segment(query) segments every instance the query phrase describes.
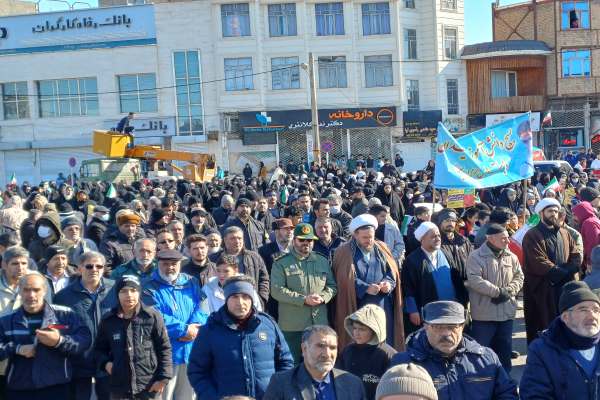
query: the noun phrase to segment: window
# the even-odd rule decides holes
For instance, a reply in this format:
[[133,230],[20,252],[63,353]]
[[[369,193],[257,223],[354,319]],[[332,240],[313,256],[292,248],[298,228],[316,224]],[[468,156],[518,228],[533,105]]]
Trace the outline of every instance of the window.
[[393,85],[393,80],[392,55],[381,55],[379,56],[365,56],[365,82],[367,88],[374,87],[385,87]]
[[343,3],[339,2],[340,3],[323,3],[315,4],[316,24],[316,28],[317,36],[344,35],[344,26]]
[[366,3],[362,4],[362,12],[363,34],[365,36],[372,35],[391,34],[389,2],[384,2],[382,3]]
[[242,58],[227,58],[224,60],[225,70],[225,79],[226,77],[225,86],[227,91],[252,90],[253,88],[252,63],[252,58],[248,57]]
[[269,26],[270,37],[291,36],[297,36],[296,6],[293,2],[287,4],[273,4],[268,6]]
[[236,4],[225,4],[221,5],[221,13],[223,36],[227,37],[251,36],[250,26],[249,5],[246,3],[240,3]]
[[491,71],[492,98],[511,97],[517,96],[517,73],[510,71]]
[[299,59],[298,57],[280,57],[271,59],[272,79],[272,90],[296,89],[300,89]]
[[417,111],[420,109],[419,100],[419,81],[410,79],[406,81],[407,105],[407,111]]
[[447,82],[447,113],[450,115],[454,115],[459,114],[458,86],[458,79],[449,79],[445,82]]
[[412,60],[417,60],[417,36],[416,29],[404,29],[404,42],[405,46],[404,47],[405,59]]
[[405,8],[414,9],[415,9],[415,0],[405,0]]
[[158,108],[155,74],[146,74],[126,75],[118,76],[120,103],[120,107],[121,113],[134,112],[156,112]]
[[441,0],[441,8],[443,9],[452,10],[456,10],[457,8],[457,1],[455,0]]
[[30,117],[29,110],[28,93],[27,82],[10,82],[1,84],[0,87],[2,91],[2,98],[3,118],[6,120],[27,119]]
[[591,66],[591,50],[576,50],[574,51],[564,51],[562,54],[562,77],[590,76]]
[[457,28],[444,28],[444,39],[445,57],[448,59],[457,59]]
[[98,115],[98,105],[97,82],[96,78],[79,78],[75,79],[45,80],[37,82],[38,93],[39,97],[40,117],[58,117],[73,116]]
[[328,88],[347,88],[346,61],[346,56],[334,56],[332,57],[318,57],[319,83],[319,88],[323,89]]
[[180,51],[174,53],[173,59],[176,83],[177,128],[178,135],[196,135],[204,133],[203,124],[203,114],[202,93],[200,59],[198,51]]
[[590,29],[590,18],[589,5],[588,1],[562,1],[561,24],[562,30],[575,29]]

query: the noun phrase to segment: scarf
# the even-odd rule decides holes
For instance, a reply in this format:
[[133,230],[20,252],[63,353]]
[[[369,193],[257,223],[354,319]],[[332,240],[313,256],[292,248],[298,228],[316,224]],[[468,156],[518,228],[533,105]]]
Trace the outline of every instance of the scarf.
[[567,327],[563,321],[559,318],[557,318],[556,327],[559,334],[563,336],[566,340],[568,344],[570,349],[580,350],[584,350],[589,349],[596,346],[600,341],[600,333],[597,334],[591,337],[584,337],[577,334]]
[[541,222],[536,226],[542,234],[545,244],[546,251],[549,259],[556,265],[564,264],[567,261],[565,257],[564,250],[564,245],[562,237],[560,233],[560,228],[548,227],[545,223]]

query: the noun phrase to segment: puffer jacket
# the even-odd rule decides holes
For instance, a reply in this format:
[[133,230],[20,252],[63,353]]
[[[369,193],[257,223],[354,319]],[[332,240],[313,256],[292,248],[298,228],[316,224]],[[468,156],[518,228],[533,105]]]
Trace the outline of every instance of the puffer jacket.
[[[469,292],[472,319],[478,321],[504,321],[515,318],[517,307],[516,297],[523,285],[524,277],[517,256],[508,250],[504,250],[498,258],[486,243],[471,253],[467,261],[467,288]],[[497,304],[491,302],[492,298],[499,296],[501,287],[507,289],[511,296],[510,300]]]
[[33,344],[36,336],[30,333],[24,309],[20,308],[13,313],[6,315],[0,319],[0,360],[8,359],[8,365],[6,383],[8,389],[15,390],[33,390],[68,383],[72,380],[72,368],[70,358],[81,354],[89,348],[92,340],[90,331],[81,321],[75,312],[67,307],[45,303],[44,308],[41,329],[46,328],[50,325],[61,325],[61,340],[57,346],[53,348],[41,344],[37,344],[35,357],[31,358],[22,357],[16,354],[17,346]]
[[[48,212],[41,216],[36,222],[34,228],[34,236],[28,248],[31,258],[38,264],[44,257],[47,248],[52,245],[59,245],[65,248],[71,247],[72,243],[64,237],[62,233],[60,219],[58,214],[54,212]],[[45,239],[40,238],[37,233],[38,228],[42,222],[46,222],[51,227],[54,232],[54,235]]]
[[[220,286],[218,277],[212,277],[208,279],[208,281],[202,288],[202,290],[206,296],[207,309],[209,314],[218,311],[225,303],[225,297],[223,288]],[[256,311],[262,311],[262,304],[256,290],[254,290],[252,298],[253,302],[253,306],[258,310]]]
[[118,266],[127,262],[134,258],[133,249],[133,245],[136,240],[145,237],[145,235],[142,228],[138,228],[135,237],[131,239],[127,237],[117,229],[107,231],[100,245],[99,250],[106,258],[107,266],[114,267]]
[[591,265],[591,253],[593,248],[600,243],[600,220],[596,215],[594,208],[589,202],[581,202],[573,208],[573,213],[577,218],[580,223],[580,232],[583,239],[584,251],[584,261],[585,265]]
[[453,400],[457,399],[480,400],[518,400],[517,384],[507,375],[497,356],[491,349],[481,346],[474,340],[464,335],[455,354],[452,358],[445,358],[429,344],[425,330],[422,328],[409,337],[406,351],[395,355],[392,359],[392,366],[412,362],[426,369],[431,377],[436,388],[439,400]]
[[269,315],[256,311],[241,330],[236,322],[232,320],[225,306],[210,316],[207,323],[199,332],[194,344],[188,367],[188,379],[200,400],[217,400],[230,395],[243,395],[252,397],[261,400],[272,376],[276,372],[292,369],[294,363],[286,341],[276,322]]
[[595,400],[600,399],[600,368],[596,367],[593,379],[589,379],[575,360],[569,353],[569,344],[562,330],[567,328],[563,325],[562,329],[558,325],[563,324],[558,316],[546,330],[541,333],[539,338],[533,341],[529,347],[527,354],[527,360],[520,384],[520,394],[522,400],[544,399],[553,400]]
[[172,347],[173,365],[180,365],[188,362],[193,342],[187,342],[179,341],[180,338],[186,336],[189,323],[205,325],[208,315],[202,307],[206,307],[206,297],[199,284],[198,280],[184,273],[180,273],[174,284],[164,281],[160,276],[157,269],[152,274],[150,279],[143,283],[143,295],[145,304],[154,307],[162,314]]

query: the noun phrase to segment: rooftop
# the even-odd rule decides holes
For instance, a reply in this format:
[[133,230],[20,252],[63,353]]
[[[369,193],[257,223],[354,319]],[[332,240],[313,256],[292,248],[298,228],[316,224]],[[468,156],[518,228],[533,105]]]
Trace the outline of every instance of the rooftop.
[[463,59],[475,59],[506,56],[539,55],[544,55],[551,54],[552,51],[545,42],[532,40],[509,40],[503,41],[487,42],[464,46],[461,57]]

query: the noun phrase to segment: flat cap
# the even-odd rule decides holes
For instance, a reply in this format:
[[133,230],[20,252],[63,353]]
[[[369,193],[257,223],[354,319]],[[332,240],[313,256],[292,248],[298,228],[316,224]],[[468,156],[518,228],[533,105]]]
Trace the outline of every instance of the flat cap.
[[183,256],[179,251],[175,250],[166,249],[158,252],[157,257],[158,260],[167,260],[178,261],[184,258],[183,257]]
[[437,301],[426,304],[423,308],[423,321],[429,324],[461,324],[465,322],[465,311],[463,306],[459,303],[452,301]]

